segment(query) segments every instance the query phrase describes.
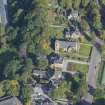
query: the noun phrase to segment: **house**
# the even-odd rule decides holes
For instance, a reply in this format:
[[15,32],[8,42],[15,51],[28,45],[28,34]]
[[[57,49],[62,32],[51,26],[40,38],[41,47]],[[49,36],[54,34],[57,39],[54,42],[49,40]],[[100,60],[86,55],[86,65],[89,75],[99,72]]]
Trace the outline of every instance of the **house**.
[[64,34],[65,38],[70,38],[71,37],[70,32],[70,28],[69,27],[65,29]]
[[75,52],[79,51],[80,46],[79,43],[80,42],[74,41],[64,41],[56,40],[55,43],[55,53],[64,52],[68,52],[69,53],[73,51],[77,51]]
[[55,70],[54,75],[50,78],[50,82],[52,86],[57,87],[59,87],[57,86],[61,83],[62,77],[62,70],[61,69],[59,70]]
[[33,91],[31,97],[32,101],[32,105],[56,105],[48,95],[44,93],[43,86],[44,85],[38,84],[37,83],[35,87],[34,87],[32,91]]
[[7,0],[0,0],[0,23],[4,25],[5,27],[7,24],[7,17],[6,12],[7,4]]
[[52,61],[51,68],[57,69],[55,68],[62,68],[63,66],[63,57],[59,56],[56,56],[51,58]]
[[75,31],[71,33],[71,38],[77,39],[81,37],[82,35],[80,31],[79,32],[79,28],[78,30],[77,27]]
[[48,78],[47,73],[47,71],[46,70],[34,69],[32,74],[34,75],[32,76],[39,77],[41,79],[47,79]]
[[10,96],[5,96],[7,97],[1,97],[0,100],[0,105],[23,105],[17,98],[13,96],[14,97]]
[[76,39],[80,38],[82,35],[78,28],[76,26],[75,30],[70,30],[68,27],[65,31],[65,38],[69,38]]
[[77,10],[72,10],[70,14],[68,16],[68,20],[74,20],[72,19],[78,20],[79,18],[79,14]]
[[58,16],[67,16],[66,11],[66,9],[60,7],[58,8],[57,8],[56,12]]
[[62,71],[60,70],[55,70],[55,72],[51,79],[54,80],[52,79],[56,79],[57,80],[62,78]]
[[57,8],[58,6],[58,0],[49,0],[49,4],[47,5],[54,7],[52,8]]

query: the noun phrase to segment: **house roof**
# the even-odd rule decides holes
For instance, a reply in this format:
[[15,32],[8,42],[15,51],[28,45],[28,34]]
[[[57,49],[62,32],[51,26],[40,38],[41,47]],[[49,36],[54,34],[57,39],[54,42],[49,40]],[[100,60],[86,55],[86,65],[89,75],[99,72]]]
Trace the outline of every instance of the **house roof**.
[[47,78],[47,71],[36,69],[33,70],[33,75],[38,76],[40,76],[40,78]]
[[76,47],[77,43],[76,41],[61,41],[57,40],[57,43],[59,43],[60,48],[65,48],[72,47]]
[[7,0],[0,0],[0,23],[3,23],[1,24],[6,25],[7,24],[7,20],[6,11]]
[[62,71],[60,70],[55,70],[55,73],[51,79],[58,79],[62,77]]
[[57,57],[52,57],[51,59],[52,63],[62,63],[63,61],[63,57],[59,56],[55,56]]
[[78,15],[78,11],[74,10],[72,10],[71,14],[73,17],[77,17]]
[[58,5],[58,0],[51,0],[53,4],[54,3],[56,5]]
[[0,105],[22,105],[22,103],[15,97],[8,96],[6,97],[1,97],[0,100]]
[[58,0],[50,0],[53,7],[56,7],[54,8],[58,7]]

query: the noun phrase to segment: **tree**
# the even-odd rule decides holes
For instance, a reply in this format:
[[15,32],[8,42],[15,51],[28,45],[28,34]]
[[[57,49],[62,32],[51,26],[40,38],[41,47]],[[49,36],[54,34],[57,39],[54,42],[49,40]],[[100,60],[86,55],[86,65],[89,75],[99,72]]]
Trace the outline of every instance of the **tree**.
[[17,26],[17,28],[9,27],[7,29],[7,33],[8,37],[7,35],[7,40],[10,42],[14,40],[14,38],[15,40],[19,29]]
[[40,67],[38,68],[46,69],[48,65],[48,60],[46,59],[40,59],[39,61],[38,59],[36,66]]
[[4,44],[5,46],[6,44],[6,35],[5,28],[0,22],[0,48],[5,48]]
[[6,78],[12,79],[16,78],[16,73],[20,68],[21,66],[19,61],[17,60],[11,60],[6,66],[4,69],[4,73],[3,73]]
[[81,0],[81,3],[83,7],[85,7],[89,4],[90,0]]
[[101,0],[102,3],[105,7],[105,0]]
[[18,10],[17,8],[17,12],[16,10],[14,15],[13,19],[14,18],[13,22],[15,23],[19,21],[19,17],[22,15],[23,11],[23,9],[19,8]]
[[73,0],[73,7],[74,9],[78,9],[80,5],[81,1],[82,0]]
[[26,85],[24,85],[21,87],[20,98],[24,104],[28,103],[31,99],[31,90],[30,86]]
[[97,99],[101,98],[105,98],[105,91],[103,89],[97,88],[94,94],[94,97]]
[[82,19],[81,22],[81,27],[84,32],[90,32],[90,27],[88,23],[85,19]]
[[40,48],[39,52],[41,52],[47,54],[51,53],[52,49],[51,51],[51,47],[50,44],[51,46],[50,40],[47,36],[47,38],[43,37],[41,38],[40,39],[39,44]]
[[73,0],[58,0],[59,5],[64,8],[72,8],[72,4]]
[[99,9],[97,9],[97,4],[93,3],[92,7],[92,11],[93,21],[93,27],[96,29],[101,29],[102,28],[101,17]]
[[3,87],[2,85],[2,89],[5,94],[5,95],[14,96],[19,96],[20,88],[20,86],[17,80],[4,80],[2,83]]
[[32,68],[33,70],[33,64],[31,59],[29,58],[27,59],[26,60],[24,66],[24,68],[20,71],[22,71],[21,75],[21,79],[19,80],[21,80],[26,83],[27,83],[27,80],[31,78]]
[[104,42],[105,40],[105,31],[104,29],[101,33],[100,37]]

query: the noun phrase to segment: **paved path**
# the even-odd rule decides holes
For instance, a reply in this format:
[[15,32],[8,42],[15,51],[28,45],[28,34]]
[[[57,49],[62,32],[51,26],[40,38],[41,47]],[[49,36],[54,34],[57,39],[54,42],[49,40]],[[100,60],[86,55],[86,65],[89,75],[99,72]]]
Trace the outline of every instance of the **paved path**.
[[65,28],[67,26],[61,25],[49,25],[50,27],[59,28]]

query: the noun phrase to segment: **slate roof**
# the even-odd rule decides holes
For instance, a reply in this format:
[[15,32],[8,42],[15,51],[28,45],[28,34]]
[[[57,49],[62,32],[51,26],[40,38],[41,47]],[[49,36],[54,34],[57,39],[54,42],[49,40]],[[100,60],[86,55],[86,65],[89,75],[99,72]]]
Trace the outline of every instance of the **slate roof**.
[[63,61],[63,57],[59,56],[55,56],[57,57],[52,57],[51,59],[52,63],[61,63],[61,65]]
[[7,24],[7,20],[6,11],[7,0],[0,0],[0,23],[3,23],[1,24],[6,25]]
[[78,15],[78,11],[74,10],[71,12],[71,14],[73,17],[77,17]]
[[6,96],[8,97],[4,97],[0,98],[0,105],[22,105],[22,104],[16,97]]

